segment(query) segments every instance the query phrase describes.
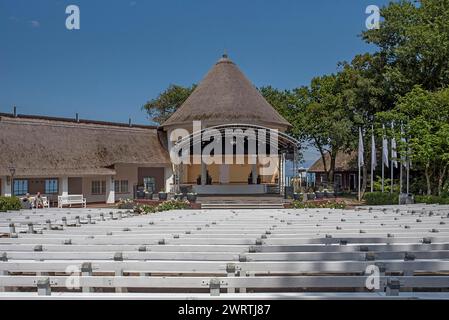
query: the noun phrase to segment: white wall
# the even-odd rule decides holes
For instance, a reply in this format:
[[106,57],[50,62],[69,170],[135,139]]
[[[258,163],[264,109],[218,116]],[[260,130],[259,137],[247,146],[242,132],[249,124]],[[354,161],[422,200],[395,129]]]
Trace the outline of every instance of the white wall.
[[114,176],[107,176],[106,179],[106,202],[108,204],[114,204],[115,202],[115,183]]
[[[138,174],[138,165],[131,165],[121,164],[115,166],[116,175],[113,177],[115,181],[124,180],[128,180],[128,193],[114,193],[115,201],[119,201],[121,199],[128,199],[133,198],[133,187],[137,184]],[[99,195],[94,195],[91,193],[92,185],[92,181],[106,181],[106,189],[108,189],[108,183],[107,183],[111,176],[90,176],[88,177],[82,177],[82,185],[83,193],[88,203],[99,202],[97,203],[105,202],[109,200],[108,202],[112,202],[112,200],[108,198],[108,190],[106,190],[105,194]]]
[[92,195],[91,190],[92,192],[92,181],[106,181],[106,179],[110,177],[106,176],[93,176],[91,177],[83,177],[82,180],[82,188],[83,194],[86,199],[87,203],[97,202],[101,203],[102,202],[106,202],[106,194],[98,195]]
[[165,186],[165,191],[168,192],[172,192],[174,188],[174,181],[173,170],[171,166],[169,167],[164,168]]
[[64,176],[65,177],[60,177],[58,180],[59,184],[60,194],[62,196],[67,196],[69,194],[68,189],[68,177]]
[[117,202],[119,199],[129,199],[133,198],[133,186],[137,184],[138,182],[138,166],[134,165],[124,165],[120,164],[122,165],[117,165],[115,166],[116,174],[114,178],[116,181],[119,180],[128,180],[128,190],[129,192],[125,194],[117,193],[115,194],[115,198]]
[[1,181],[1,196],[11,196],[12,193],[11,188],[11,182],[8,186],[7,181],[8,178],[5,176],[2,177],[0,177]]

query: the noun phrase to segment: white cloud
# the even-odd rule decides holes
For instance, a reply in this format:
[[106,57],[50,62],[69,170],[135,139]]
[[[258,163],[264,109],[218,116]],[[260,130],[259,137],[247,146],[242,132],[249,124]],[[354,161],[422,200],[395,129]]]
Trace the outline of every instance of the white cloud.
[[31,20],[30,23],[33,28],[39,28],[40,26],[40,22],[36,20]]

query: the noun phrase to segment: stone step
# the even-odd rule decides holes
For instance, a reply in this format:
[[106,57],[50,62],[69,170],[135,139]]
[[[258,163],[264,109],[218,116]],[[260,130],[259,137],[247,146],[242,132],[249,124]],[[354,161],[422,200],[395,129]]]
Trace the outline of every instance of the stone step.
[[203,203],[201,206],[202,209],[282,209],[284,208],[284,204],[282,203]]

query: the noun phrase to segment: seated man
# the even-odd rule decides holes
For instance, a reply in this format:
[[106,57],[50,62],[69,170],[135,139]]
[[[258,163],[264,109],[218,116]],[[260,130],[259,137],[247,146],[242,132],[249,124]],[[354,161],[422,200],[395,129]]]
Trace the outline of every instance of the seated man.
[[30,195],[31,194],[27,193],[24,198],[21,199],[22,210],[23,209],[32,209],[32,205],[30,197]]
[[40,192],[38,192],[35,199],[35,203],[34,204],[35,208],[40,209],[44,208],[44,202]]

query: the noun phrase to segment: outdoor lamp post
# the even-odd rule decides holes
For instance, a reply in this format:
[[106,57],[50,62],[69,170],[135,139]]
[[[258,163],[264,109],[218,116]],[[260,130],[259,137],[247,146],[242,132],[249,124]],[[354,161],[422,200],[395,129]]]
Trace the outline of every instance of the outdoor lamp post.
[[14,166],[10,166],[9,169],[11,177],[10,181],[11,185],[11,196],[14,196],[14,177],[16,170]]

